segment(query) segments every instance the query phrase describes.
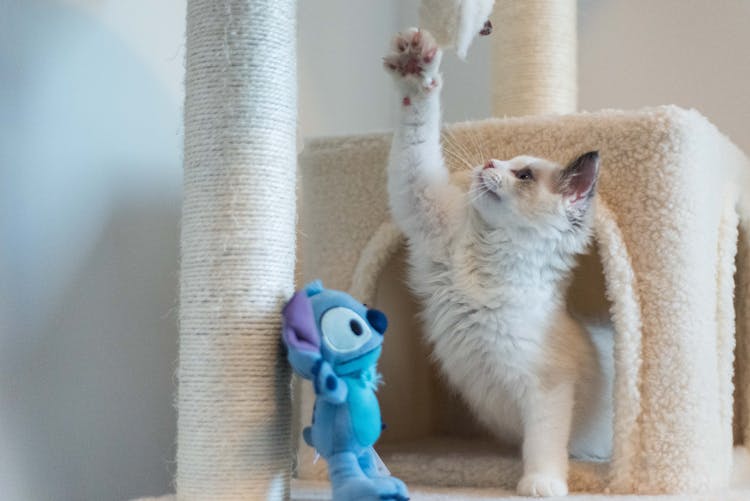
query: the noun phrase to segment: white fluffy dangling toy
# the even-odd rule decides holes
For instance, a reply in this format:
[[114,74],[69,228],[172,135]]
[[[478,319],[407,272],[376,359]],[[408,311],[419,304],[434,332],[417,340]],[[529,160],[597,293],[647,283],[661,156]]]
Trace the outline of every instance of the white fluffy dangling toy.
[[494,0],[421,0],[419,12],[421,27],[429,31],[435,38],[438,44],[444,48],[455,48],[457,54],[461,59],[465,59],[469,46],[477,34],[486,35],[492,31],[492,25],[488,19],[494,4]]

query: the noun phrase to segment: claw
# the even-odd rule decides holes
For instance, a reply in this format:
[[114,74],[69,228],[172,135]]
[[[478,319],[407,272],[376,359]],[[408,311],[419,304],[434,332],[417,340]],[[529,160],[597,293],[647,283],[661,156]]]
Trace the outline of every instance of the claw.
[[479,35],[484,36],[486,36],[492,33],[493,27],[493,26],[490,20],[487,20],[484,24],[482,29],[480,30]]
[[412,37],[412,44],[415,46],[419,45],[421,42],[422,37],[422,33],[421,29],[420,29],[416,31]]
[[433,48],[427,51],[424,56],[423,59],[425,63],[430,63],[433,59],[435,56],[437,52],[437,47],[433,47]]

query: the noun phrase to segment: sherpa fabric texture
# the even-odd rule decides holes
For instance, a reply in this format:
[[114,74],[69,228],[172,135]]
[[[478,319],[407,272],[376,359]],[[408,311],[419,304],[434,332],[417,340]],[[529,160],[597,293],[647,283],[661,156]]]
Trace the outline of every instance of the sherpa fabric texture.
[[[552,499],[575,501],[745,501],[750,498],[750,456],[744,447],[735,447],[733,456],[735,464],[733,470],[730,488],[706,493],[667,495],[624,495],[581,493],[575,493],[565,497],[547,498]],[[497,488],[460,487],[456,488],[430,487],[410,485],[411,501],[503,501],[529,499],[515,495],[513,490]],[[327,482],[298,480],[292,480],[292,501],[330,501],[330,487]],[[171,501],[167,498],[163,501]]]
[[[460,149],[502,159],[526,153],[564,163],[584,151],[599,150],[602,159],[595,236],[599,247],[613,322],[616,330],[615,437],[613,458],[608,465],[572,464],[570,476],[571,489],[634,493],[685,493],[727,488],[732,448],[733,357],[735,324],[733,300],[738,211],[749,160],[698,112],[669,106],[636,111],[608,111],[561,116],[497,119],[447,126],[451,142]],[[320,277],[330,287],[347,290],[366,304],[375,297],[377,278],[402,239],[389,217],[386,192],[386,165],[391,136],[387,134],[309,140],[301,159],[304,195],[300,214],[305,279]],[[472,468],[471,451],[455,462],[448,447],[436,455],[429,446],[406,453],[383,454],[393,473],[408,482],[431,485],[486,486],[513,487],[518,479],[518,462],[515,467]],[[737,385],[738,440],[748,440],[745,394],[748,371],[741,371]],[[319,464],[312,467],[312,451],[301,445],[297,474],[301,478],[325,478]],[[747,269],[740,268],[737,304],[744,305],[749,283]],[[311,395],[301,395],[301,419],[310,418]],[[448,155],[446,159],[453,171],[467,170]],[[739,331],[739,346],[745,349],[744,329]],[[387,384],[399,385],[398,378],[390,374]],[[737,359],[748,360],[744,352]]]

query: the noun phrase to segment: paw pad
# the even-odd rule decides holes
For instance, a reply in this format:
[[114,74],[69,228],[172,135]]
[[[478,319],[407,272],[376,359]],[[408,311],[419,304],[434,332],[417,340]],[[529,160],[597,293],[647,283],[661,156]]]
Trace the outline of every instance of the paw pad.
[[426,31],[413,28],[395,36],[392,43],[392,52],[384,58],[384,67],[402,82],[412,89],[419,89],[428,91],[437,86],[439,82],[437,72],[442,54],[431,34]]

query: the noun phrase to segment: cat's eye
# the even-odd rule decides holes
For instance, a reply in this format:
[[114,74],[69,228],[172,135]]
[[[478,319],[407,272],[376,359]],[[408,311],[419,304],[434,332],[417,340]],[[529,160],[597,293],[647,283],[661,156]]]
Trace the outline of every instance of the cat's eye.
[[534,178],[533,173],[530,168],[526,168],[518,170],[512,171],[516,178],[522,180],[533,180]]

